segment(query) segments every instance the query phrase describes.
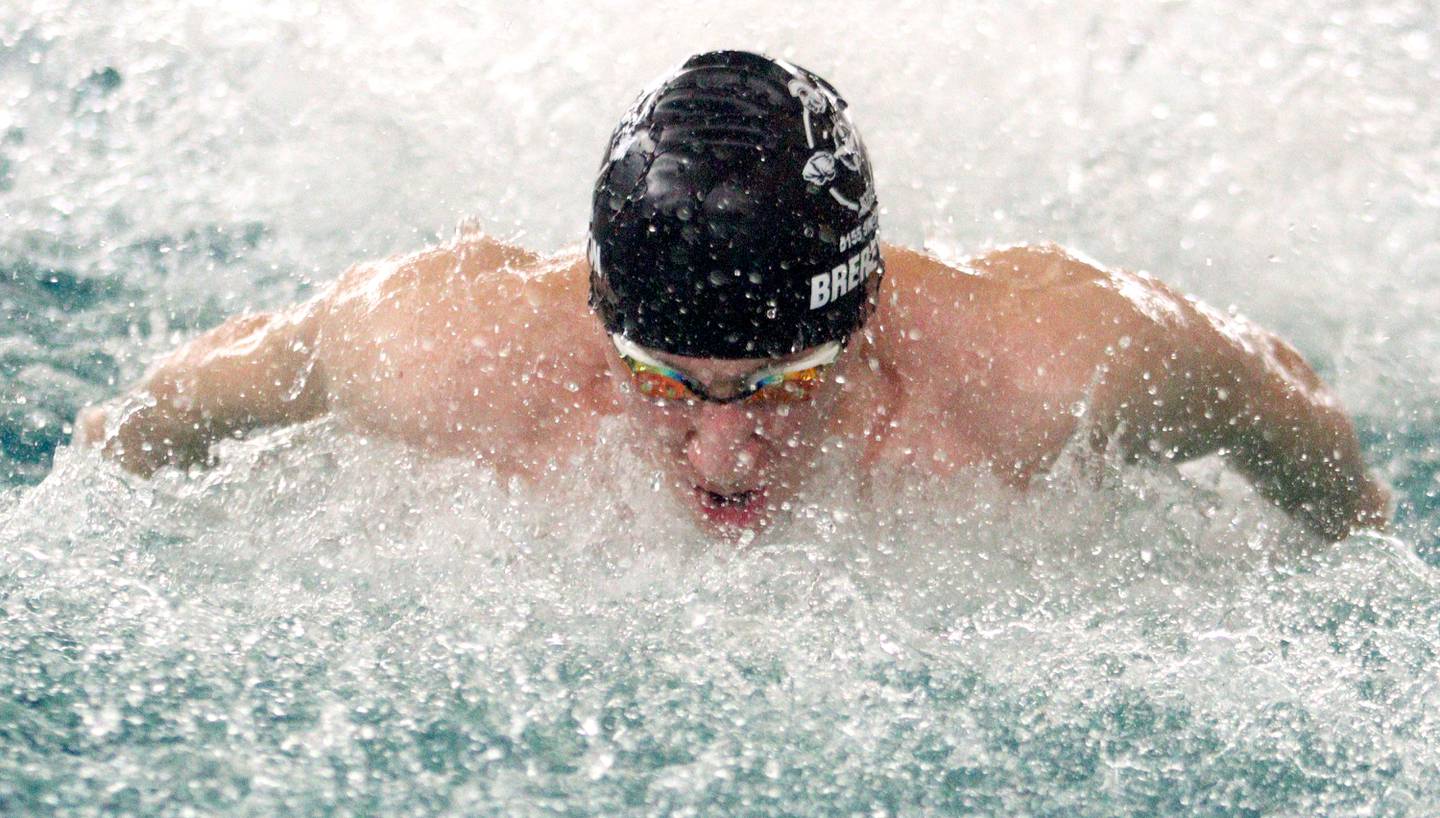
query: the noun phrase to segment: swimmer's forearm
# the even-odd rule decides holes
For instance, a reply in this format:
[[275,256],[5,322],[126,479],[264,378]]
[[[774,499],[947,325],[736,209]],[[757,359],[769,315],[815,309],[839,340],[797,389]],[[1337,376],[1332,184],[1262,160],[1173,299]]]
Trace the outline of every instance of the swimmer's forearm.
[[1337,398],[1294,349],[1274,335],[1249,324],[1239,334],[1245,340],[1243,359],[1236,367],[1242,387],[1237,400],[1230,400],[1225,445],[1231,462],[1248,476],[1257,489],[1321,536],[1337,541],[1360,529],[1384,528],[1389,518],[1389,491],[1367,470],[1352,422]]
[[1279,395],[1271,393],[1266,404],[1252,407],[1248,425],[1242,418],[1230,447],[1230,461],[1249,477],[1258,490],[1327,540],[1339,540],[1358,530],[1385,528],[1391,511],[1388,489],[1370,474],[1363,460],[1352,423],[1328,392],[1319,397],[1298,390]]
[[1263,494],[1323,538],[1336,541],[1360,529],[1384,527],[1389,515],[1389,491],[1367,471],[1352,422],[1334,394],[1290,344],[1248,320],[1175,296],[1151,281],[1148,294],[1162,299],[1178,319],[1165,324],[1137,320],[1128,331],[1135,336],[1127,364],[1119,369],[1116,419],[1127,451],[1184,460],[1219,450]]
[[235,317],[164,358],[131,392],[105,406],[86,409],[76,420],[76,442],[97,447],[130,471],[147,476],[165,465],[186,466],[207,461],[210,446],[218,439],[260,426],[304,421],[326,410],[323,375],[315,364],[313,330],[308,312]]

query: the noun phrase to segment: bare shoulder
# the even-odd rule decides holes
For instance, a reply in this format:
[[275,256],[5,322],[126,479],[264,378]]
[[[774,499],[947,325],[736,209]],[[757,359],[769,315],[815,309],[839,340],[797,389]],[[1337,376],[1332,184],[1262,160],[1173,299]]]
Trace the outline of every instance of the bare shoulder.
[[882,249],[885,266],[885,275],[876,316],[882,325],[909,329],[911,323],[930,314],[960,307],[974,300],[993,285],[964,264],[948,263],[926,252],[901,246],[886,244]]
[[1051,242],[1036,244],[1021,244],[994,249],[967,260],[967,264],[986,279],[1018,291],[1045,289],[1089,284],[1104,280],[1114,272],[1072,250]]
[[1006,299],[1020,299],[1044,292],[1107,284],[1113,281],[1117,272],[1087,259],[1079,253],[1051,243],[1008,246],[956,261],[946,261],[923,251],[892,245],[885,246],[886,272],[891,305],[907,308],[953,306],[956,302],[985,301],[994,307]]
[[879,316],[902,335],[918,334],[931,340],[928,355],[950,350],[990,348],[1004,340],[1051,331],[1062,334],[1071,330],[1069,323],[1085,316],[1092,318],[1109,296],[1135,288],[1120,280],[1125,274],[1104,268],[1056,244],[1010,246],[961,260],[946,261],[919,250],[886,246],[886,277]]
[[1020,479],[1046,464],[1076,427],[1072,406],[1095,395],[1096,386],[1105,375],[1158,370],[1163,358],[1176,347],[1177,334],[1169,328],[1195,319],[1194,307],[1147,275],[1104,267],[1056,244],[1009,246],[951,264],[912,249],[888,248],[886,290],[882,295],[877,345],[900,378],[911,407],[938,418],[941,430],[953,421],[954,437],[972,440],[978,450],[989,452],[1014,465]]
[[975,259],[973,265],[1004,285],[984,305],[994,333],[991,354],[997,371],[1006,373],[1013,396],[1032,395],[1041,407],[1067,406],[1081,400],[1093,410],[1091,418],[1104,428],[1123,421],[1133,429],[1159,428],[1177,417],[1177,407],[1203,406],[1194,396],[1228,375],[1238,323],[1219,312],[1182,294],[1147,272],[1106,266],[1055,244],[1004,248]]
[[[603,369],[602,347],[588,312],[582,256],[571,251],[545,256],[481,235],[463,234],[446,244],[408,255],[360,265],[346,272],[323,300],[317,354],[329,377],[332,405],[358,424],[441,451],[484,450],[491,440],[526,436],[532,426],[554,421],[550,413],[564,413],[576,404],[575,387],[582,388]],[[528,379],[523,390],[507,386],[520,378]]]
[[566,253],[545,256],[483,234],[461,234],[450,242],[416,252],[356,265],[345,272],[322,298],[322,308],[330,312],[332,334],[360,334],[376,339],[420,342],[425,335],[464,333],[486,327],[518,330],[534,325],[537,314],[552,322],[584,314],[583,285],[578,269],[578,254]]
[[1042,356],[1056,364],[1050,368],[1056,375],[1092,380],[1095,367],[1102,362],[1111,369],[1129,367],[1141,371],[1152,370],[1203,343],[1212,343],[1218,313],[1188,298],[1145,271],[1102,265],[1078,252],[1051,244],[1001,249],[974,260],[975,266],[1005,283],[1006,294],[989,305],[996,324],[1015,339],[1013,350],[1030,349],[1029,361]]
[[1206,323],[1211,313],[1147,273],[1104,265],[1075,250],[1051,243],[1020,245],[996,249],[966,261],[972,271],[987,282],[985,305],[991,321],[1017,337],[1048,339],[1041,349],[1065,347],[1067,338],[1084,345],[1087,340],[1110,343],[1127,336],[1135,340],[1158,333],[1181,334],[1198,323]]
[[471,286],[504,284],[508,273],[516,273],[535,266],[542,257],[523,248],[480,234],[460,234],[450,242],[418,251],[358,264],[345,271],[329,289],[326,299],[331,307],[370,313],[393,304],[435,303],[437,299],[453,295]]
[[[1240,467],[1269,481],[1278,497],[1311,497],[1329,476],[1310,470],[1285,472],[1275,463],[1347,463],[1342,476],[1363,472],[1350,428],[1335,400],[1293,348],[1267,330],[1183,295],[1147,273],[1107,267],[1055,244],[1002,248],[953,265],[902,248],[887,252],[888,289],[882,296],[880,347],[897,380],[919,433],[903,439],[907,447],[938,440],[960,451],[982,453],[1004,478],[1023,484],[1051,463],[1084,421],[1093,442],[1115,440],[1126,453],[1184,459],[1226,446],[1241,453]],[[1370,508],[1384,504],[1369,497]]]

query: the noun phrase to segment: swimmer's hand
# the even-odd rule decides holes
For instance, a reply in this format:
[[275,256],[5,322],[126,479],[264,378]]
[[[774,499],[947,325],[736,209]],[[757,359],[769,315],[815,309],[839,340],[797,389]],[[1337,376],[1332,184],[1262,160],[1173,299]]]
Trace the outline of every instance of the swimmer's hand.
[[147,477],[165,466],[209,465],[209,449],[216,440],[262,426],[302,422],[325,412],[327,400],[323,379],[314,354],[314,310],[307,303],[289,311],[236,317],[195,339],[160,361],[135,388],[115,401],[83,409],[75,419],[73,444],[96,448],[129,471]]
[[[127,400],[107,405],[85,407],[76,417],[72,443],[79,447],[98,448],[105,457],[113,460],[130,472],[146,477],[166,466],[185,468],[197,464],[208,464],[208,442],[194,429],[179,434],[160,430],[154,422],[153,407],[127,405]],[[117,421],[113,429],[108,428],[112,417]]]

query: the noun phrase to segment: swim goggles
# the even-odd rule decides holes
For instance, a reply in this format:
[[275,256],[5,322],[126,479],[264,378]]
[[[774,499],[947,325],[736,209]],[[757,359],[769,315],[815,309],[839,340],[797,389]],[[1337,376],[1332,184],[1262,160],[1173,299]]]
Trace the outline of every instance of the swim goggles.
[[830,342],[816,348],[811,354],[778,368],[762,369],[746,377],[744,384],[730,396],[718,397],[708,392],[702,384],[690,376],[662,363],[616,332],[611,338],[622,360],[630,370],[637,389],[643,396],[670,401],[685,401],[700,400],[724,404],[744,401],[748,404],[797,403],[811,400],[821,384],[824,371],[835,363],[843,347],[841,341]]

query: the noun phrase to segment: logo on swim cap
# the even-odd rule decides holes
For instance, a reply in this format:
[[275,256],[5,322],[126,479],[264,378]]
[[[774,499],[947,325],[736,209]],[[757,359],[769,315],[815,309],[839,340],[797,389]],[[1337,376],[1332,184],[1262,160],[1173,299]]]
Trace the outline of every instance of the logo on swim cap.
[[[802,169],[802,177],[811,184],[826,187],[836,178],[837,164],[854,172],[860,172],[862,158],[853,126],[841,116],[829,122],[834,151],[820,150],[811,155]],[[839,112],[844,104],[828,90],[819,88],[799,77],[788,82],[789,91],[802,103],[802,118],[808,147],[816,148],[816,141],[810,114],[822,114],[831,106]],[[859,202],[849,200],[837,190],[829,188],[830,195],[841,205],[855,212],[868,212],[867,202],[873,207],[874,195],[861,197]],[[787,66],[798,72],[798,68]]]
[[613,133],[595,187],[590,234],[591,304],[607,328],[643,346],[682,355],[728,358],[776,356],[846,337],[865,322],[882,275],[872,175],[863,145],[835,89],[804,68],[751,53],[731,51],[696,55],[643,94]]

